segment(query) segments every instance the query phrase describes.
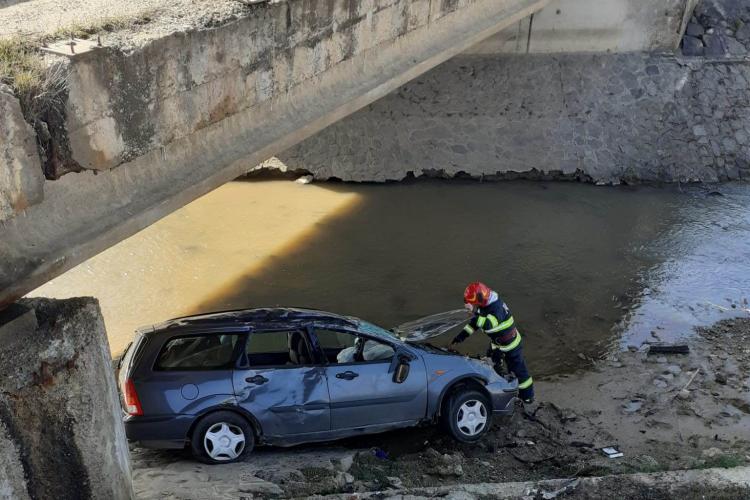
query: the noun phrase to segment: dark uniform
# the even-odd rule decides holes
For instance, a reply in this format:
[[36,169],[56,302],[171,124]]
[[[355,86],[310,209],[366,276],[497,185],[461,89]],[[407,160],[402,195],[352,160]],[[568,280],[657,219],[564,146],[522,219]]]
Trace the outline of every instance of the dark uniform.
[[519,397],[525,401],[532,401],[534,396],[533,380],[528,371],[523,355],[521,342],[522,338],[515,325],[514,320],[507,305],[493,291],[489,303],[485,306],[478,307],[474,316],[459,335],[454,339],[454,343],[459,343],[465,340],[478,329],[482,329],[491,338],[492,358],[496,364],[504,358],[508,369],[515,374],[519,383]]

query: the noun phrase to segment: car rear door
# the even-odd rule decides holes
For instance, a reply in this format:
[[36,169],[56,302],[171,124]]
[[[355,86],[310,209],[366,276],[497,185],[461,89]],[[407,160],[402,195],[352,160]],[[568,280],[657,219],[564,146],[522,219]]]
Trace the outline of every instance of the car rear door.
[[[392,424],[400,422],[418,421],[425,417],[427,402],[427,380],[423,360],[419,357],[411,361],[409,376],[401,383],[394,382],[394,358],[397,345],[388,343],[376,338],[353,332],[328,328],[316,328],[314,332],[318,343],[328,359],[325,371],[328,382],[331,410],[331,425],[333,430]],[[355,341],[359,336],[365,343],[358,356]]]
[[232,371],[244,333],[241,329],[229,326],[219,328],[186,329],[155,334],[151,341],[155,343],[148,360],[144,358],[141,368],[132,375],[145,415],[196,415],[209,408],[234,400],[232,381]]
[[[310,346],[307,330],[284,329],[284,330],[257,331],[249,333],[240,365],[234,370],[233,381],[238,404],[258,420],[265,436],[288,436],[326,431],[330,431],[330,417],[329,398],[325,375],[325,368],[319,365]],[[298,338],[295,349],[309,350],[304,356],[294,352],[290,354],[290,336]]]

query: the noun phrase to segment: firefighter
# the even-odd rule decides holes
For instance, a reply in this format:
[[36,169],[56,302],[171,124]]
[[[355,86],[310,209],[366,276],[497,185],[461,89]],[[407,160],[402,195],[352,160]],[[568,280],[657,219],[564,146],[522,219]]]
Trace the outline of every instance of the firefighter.
[[473,317],[460,334],[455,337],[451,345],[452,347],[464,341],[478,329],[482,329],[491,339],[491,356],[496,366],[504,359],[508,369],[517,377],[519,385],[519,396],[524,403],[532,403],[534,398],[533,379],[529,373],[522,353],[521,336],[515,325],[514,319],[508,307],[500,298],[497,293],[481,282],[475,282],[468,285],[464,293],[465,306],[473,313]]

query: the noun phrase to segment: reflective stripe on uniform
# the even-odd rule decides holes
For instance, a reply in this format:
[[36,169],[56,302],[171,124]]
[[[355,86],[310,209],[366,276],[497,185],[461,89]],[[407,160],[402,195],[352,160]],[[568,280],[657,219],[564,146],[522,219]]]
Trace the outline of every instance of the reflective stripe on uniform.
[[513,326],[514,322],[514,318],[512,316],[505,321],[496,325],[493,325],[493,328],[487,331],[486,333],[494,333],[500,331],[505,330]]
[[526,389],[532,386],[533,382],[533,381],[532,377],[530,377],[518,385],[518,388],[521,389]]
[[483,328],[483,327],[487,320],[487,317],[482,316],[478,316],[476,322],[476,326],[479,328]]
[[504,352],[508,352],[514,349],[520,345],[521,341],[521,337],[520,333],[517,333],[516,338],[509,344],[505,345],[495,344],[493,341],[491,344],[491,349],[498,349]]
[[469,335],[473,334],[475,330],[471,327],[472,326],[467,324],[463,329],[468,335]]
[[490,322],[490,325],[491,329],[486,331],[489,332],[494,331],[498,326],[500,324],[499,321],[494,315],[491,314],[487,316],[487,317]]

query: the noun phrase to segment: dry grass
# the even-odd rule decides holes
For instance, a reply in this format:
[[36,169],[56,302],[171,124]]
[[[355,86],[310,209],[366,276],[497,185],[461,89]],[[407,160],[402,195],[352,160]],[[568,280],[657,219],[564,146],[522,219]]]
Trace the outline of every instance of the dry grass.
[[0,81],[12,87],[16,92],[19,98],[34,92],[38,86],[43,76],[44,68],[37,50],[32,43],[18,38],[0,40]]
[[104,18],[88,24],[75,24],[62,28],[57,29],[52,35],[45,37],[44,41],[47,42],[69,38],[73,37],[81,39],[88,39],[95,35],[127,29],[136,26],[148,23],[151,19],[150,15],[145,14],[135,17],[129,17],[125,16]]
[[67,74],[64,64],[55,64],[48,67],[44,64],[37,44],[33,42],[19,38],[0,40],[0,82],[10,86],[19,100],[26,119],[33,125],[44,115],[46,111],[62,104],[62,95],[67,88]]
[[0,39],[0,82],[10,86],[21,103],[26,119],[33,124],[50,109],[62,103],[62,96],[67,88],[67,73],[64,64],[44,65],[40,48],[55,41],[72,37],[86,39],[96,35],[130,28],[150,22],[150,13],[134,17],[115,17],[105,18],[89,24],[77,24],[56,30],[53,34],[33,39],[26,39],[19,37],[8,39]]

